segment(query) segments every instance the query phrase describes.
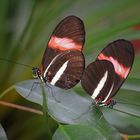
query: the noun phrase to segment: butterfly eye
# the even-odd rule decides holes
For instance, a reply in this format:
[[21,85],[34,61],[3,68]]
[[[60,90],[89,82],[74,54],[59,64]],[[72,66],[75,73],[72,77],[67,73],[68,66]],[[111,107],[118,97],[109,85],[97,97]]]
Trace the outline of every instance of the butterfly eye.
[[36,78],[40,76],[40,70],[38,68],[34,67],[32,69],[32,74],[34,78]]

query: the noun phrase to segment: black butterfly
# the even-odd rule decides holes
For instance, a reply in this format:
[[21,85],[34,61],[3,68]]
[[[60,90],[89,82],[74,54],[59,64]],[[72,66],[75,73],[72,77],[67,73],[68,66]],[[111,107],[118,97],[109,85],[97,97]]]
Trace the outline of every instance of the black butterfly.
[[91,97],[97,102],[95,103],[100,105],[100,106],[104,105],[108,105],[112,106],[116,103],[112,100],[112,97],[116,95],[117,92],[120,88],[123,83],[127,77],[132,67],[132,66],[134,59],[134,51],[133,46],[129,41],[122,39],[118,40],[117,40],[111,43],[100,52],[96,60],[92,63],[88,65],[84,72],[81,82],[82,86],[87,93],[91,95]]
[[85,40],[85,32],[84,25],[82,21],[82,20],[77,17],[73,16],[69,16],[64,19],[58,24],[53,32],[47,45],[47,47],[44,53],[42,61],[40,68],[33,68],[33,72],[34,76],[40,78],[43,82],[47,83],[46,82],[50,83],[50,84],[64,89],[68,89],[73,87],[80,81],[85,65],[84,57],[82,53],[83,47]]

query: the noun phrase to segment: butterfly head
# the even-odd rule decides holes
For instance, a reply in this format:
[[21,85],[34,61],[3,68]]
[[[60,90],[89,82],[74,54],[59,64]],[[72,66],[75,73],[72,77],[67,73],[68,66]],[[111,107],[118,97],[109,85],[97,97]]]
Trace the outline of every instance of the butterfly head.
[[32,73],[34,78],[40,78],[40,69],[36,67],[33,67],[32,69]]
[[41,73],[40,69],[36,67],[33,67],[32,70],[33,77],[36,78],[40,79],[42,82],[46,83],[46,80]]

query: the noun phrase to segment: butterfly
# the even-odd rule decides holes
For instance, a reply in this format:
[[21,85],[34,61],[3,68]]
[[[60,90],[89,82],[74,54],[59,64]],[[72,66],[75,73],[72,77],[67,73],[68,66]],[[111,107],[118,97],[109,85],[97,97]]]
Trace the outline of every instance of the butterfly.
[[69,89],[75,86],[80,80],[82,76],[85,66],[85,62],[84,57],[82,52],[84,43],[85,41],[85,30],[83,22],[81,19],[75,16],[69,16],[65,18],[56,26],[49,40],[45,51],[42,60],[40,68],[35,67],[32,69],[33,73],[33,75],[36,79],[38,77],[42,82],[47,83],[47,82],[52,85],[56,86],[63,89]]
[[106,106],[113,107],[113,106],[116,102],[111,98],[114,97],[127,77],[132,67],[134,59],[134,49],[132,44],[128,41],[123,39],[118,39],[120,40],[113,41],[113,42],[109,44],[100,52],[95,61],[89,64],[86,68],[84,72],[81,80],[81,84],[84,90],[95,100],[96,104],[97,105],[102,106]]
[[85,68],[85,61],[83,53],[82,53],[85,40],[85,29],[83,21],[79,18],[75,16],[68,16],[61,21],[56,27],[53,32],[49,40],[45,51],[42,60],[40,68],[35,67],[32,69],[34,77],[38,77],[41,81],[45,83],[49,83],[54,86],[64,89],[69,89],[73,87],[81,80],[81,84],[84,90],[91,96],[93,100],[95,100],[97,105],[102,106],[107,105],[112,106],[116,103],[111,98],[116,95],[117,92],[127,77],[132,67],[134,59],[134,52],[133,45],[129,41],[122,39],[117,40],[111,43],[100,52],[95,61],[91,63]]

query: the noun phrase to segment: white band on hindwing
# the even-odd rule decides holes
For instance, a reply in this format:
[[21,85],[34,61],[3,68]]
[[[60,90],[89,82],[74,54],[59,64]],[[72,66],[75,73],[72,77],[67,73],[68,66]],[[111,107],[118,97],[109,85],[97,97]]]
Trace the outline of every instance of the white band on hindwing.
[[104,103],[108,100],[108,99],[110,96],[114,86],[114,83],[113,83],[109,92],[105,99],[101,102]]
[[67,51],[62,54],[59,54],[55,56],[48,66],[44,72],[43,77],[44,77],[48,76],[46,75],[48,71],[48,70],[55,60],[60,56],[62,57],[63,56],[69,53],[71,51]]
[[107,80],[108,72],[107,70],[101,79],[95,90],[94,89],[93,93],[91,97],[94,99],[96,98],[102,89],[105,84],[106,80]]
[[48,66],[44,72],[43,76],[46,77],[47,72],[50,67],[52,64],[56,59],[59,55],[58,55],[56,56],[55,56]]
[[66,61],[60,68],[55,75],[50,83],[50,84],[55,85],[58,80],[59,80],[63,73],[66,69],[68,64],[68,61]]

